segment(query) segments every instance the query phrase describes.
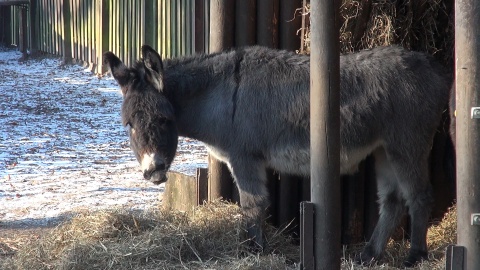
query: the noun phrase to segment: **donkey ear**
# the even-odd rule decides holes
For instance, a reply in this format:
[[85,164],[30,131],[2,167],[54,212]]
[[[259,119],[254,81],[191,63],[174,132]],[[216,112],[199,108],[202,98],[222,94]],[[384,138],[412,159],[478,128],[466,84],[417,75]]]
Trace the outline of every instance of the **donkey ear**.
[[124,86],[129,82],[130,76],[127,68],[117,56],[111,52],[105,52],[103,55],[103,64],[108,66],[113,76],[120,86]]
[[159,91],[163,91],[164,87],[163,78],[163,64],[160,56],[154,49],[147,45],[142,45],[142,53],[143,63],[146,69],[145,79],[154,85]]
[[144,63],[147,68],[152,70],[158,73],[158,74],[162,74],[163,72],[163,64],[160,56],[154,49],[147,45],[143,45],[141,51],[142,49],[142,56]]

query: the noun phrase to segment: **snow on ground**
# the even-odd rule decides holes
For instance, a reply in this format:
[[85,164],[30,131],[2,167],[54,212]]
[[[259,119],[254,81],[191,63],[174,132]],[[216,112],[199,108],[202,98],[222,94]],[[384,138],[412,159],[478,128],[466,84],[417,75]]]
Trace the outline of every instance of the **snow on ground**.
[[[137,161],[129,147],[128,138],[120,120],[120,112],[122,97],[116,83],[110,76],[98,77],[78,65],[60,66],[62,60],[55,58],[48,58],[18,62],[21,55],[18,51],[0,47],[0,226],[27,225],[51,225],[73,212],[85,209],[115,208],[144,209],[157,206],[164,186],[156,186],[143,179]],[[177,156],[172,165],[171,170],[194,174],[196,167],[207,167],[207,156],[204,145],[196,141],[180,137]]]

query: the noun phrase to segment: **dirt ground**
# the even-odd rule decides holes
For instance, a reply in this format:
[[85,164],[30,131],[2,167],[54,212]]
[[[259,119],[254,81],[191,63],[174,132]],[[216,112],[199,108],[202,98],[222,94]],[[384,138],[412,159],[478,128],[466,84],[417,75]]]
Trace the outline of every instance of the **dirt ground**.
[[[142,179],[138,163],[129,147],[128,138],[120,120],[120,112],[122,97],[115,81],[110,76],[98,77],[79,65],[61,66],[61,59],[50,57],[18,61],[22,55],[16,50],[0,47],[0,235],[0,258],[14,254],[19,245],[39,235],[80,211],[107,208],[117,208],[137,210],[145,210],[160,205],[164,186],[156,186]],[[181,137],[172,170],[190,174],[198,167],[207,167],[207,156],[204,144]]]

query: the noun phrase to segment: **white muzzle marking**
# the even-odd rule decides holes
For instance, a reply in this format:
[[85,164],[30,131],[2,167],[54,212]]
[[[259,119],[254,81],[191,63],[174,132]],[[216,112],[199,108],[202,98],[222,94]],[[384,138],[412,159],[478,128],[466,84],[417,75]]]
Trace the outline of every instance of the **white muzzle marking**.
[[155,167],[155,153],[151,153],[149,154],[145,154],[142,159],[141,163],[141,167],[143,173],[144,172],[151,169]]

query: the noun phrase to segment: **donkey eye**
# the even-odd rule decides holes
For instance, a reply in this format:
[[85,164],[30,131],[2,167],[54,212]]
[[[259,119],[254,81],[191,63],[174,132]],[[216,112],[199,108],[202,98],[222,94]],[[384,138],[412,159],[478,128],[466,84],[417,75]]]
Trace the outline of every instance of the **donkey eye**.
[[159,118],[158,123],[161,125],[163,125],[167,123],[169,121],[167,120],[169,119],[165,118],[161,117],[163,118]]

